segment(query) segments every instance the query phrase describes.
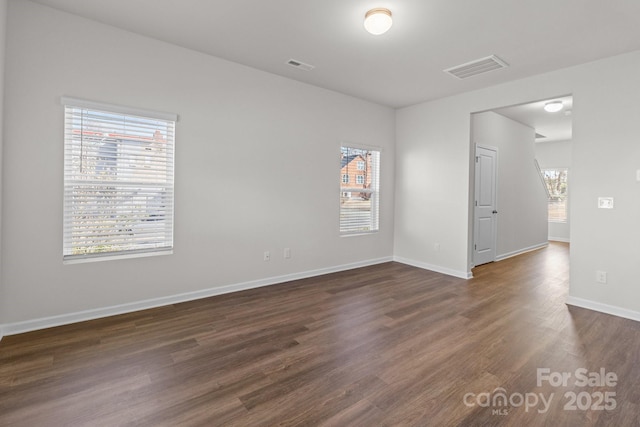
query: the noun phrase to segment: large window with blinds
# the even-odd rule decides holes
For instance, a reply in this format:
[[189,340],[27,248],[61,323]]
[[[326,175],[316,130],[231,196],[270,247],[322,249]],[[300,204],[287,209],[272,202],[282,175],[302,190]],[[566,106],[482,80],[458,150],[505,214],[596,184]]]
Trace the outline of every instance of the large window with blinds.
[[64,260],[101,259],[126,256],[139,256],[171,252],[173,245],[174,160],[174,138],[176,115],[143,111],[63,97],[65,111],[64,132],[64,219],[63,254]]
[[379,229],[379,184],[380,154],[379,150],[342,146],[340,157],[341,161],[340,180],[340,233],[344,235],[374,232]]

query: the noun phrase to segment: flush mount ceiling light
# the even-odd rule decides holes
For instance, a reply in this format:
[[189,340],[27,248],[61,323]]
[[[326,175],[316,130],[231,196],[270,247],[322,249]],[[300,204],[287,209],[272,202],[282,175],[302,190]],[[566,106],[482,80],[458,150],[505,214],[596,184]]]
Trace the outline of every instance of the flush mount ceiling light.
[[552,113],[557,112],[563,109],[564,106],[562,101],[550,101],[552,102],[547,102],[544,106],[544,110]]
[[370,33],[374,35],[378,35],[382,34],[386,32],[391,28],[392,24],[392,16],[391,11],[385,8],[376,8],[368,11],[365,15],[364,26],[366,30]]

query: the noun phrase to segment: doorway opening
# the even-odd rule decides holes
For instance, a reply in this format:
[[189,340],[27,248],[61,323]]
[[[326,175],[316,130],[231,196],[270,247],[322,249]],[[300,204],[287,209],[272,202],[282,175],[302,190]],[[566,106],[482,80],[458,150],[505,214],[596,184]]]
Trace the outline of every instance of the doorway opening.
[[[572,139],[572,119],[573,99],[570,94],[471,114],[471,142],[470,207],[474,210],[470,214],[470,267],[504,259],[547,246],[549,241],[570,242],[570,190]],[[487,149],[495,151],[495,159],[487,158]],[[489,196],[494,196],[495,200],[487,205]],[[491,165],[495,170],[495,178],[491,177]]]

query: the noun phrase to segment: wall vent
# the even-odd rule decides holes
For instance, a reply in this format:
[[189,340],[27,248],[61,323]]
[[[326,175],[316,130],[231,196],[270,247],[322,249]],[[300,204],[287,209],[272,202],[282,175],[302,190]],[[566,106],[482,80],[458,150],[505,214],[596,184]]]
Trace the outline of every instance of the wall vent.
[[305,71],[309,71],[315,68],[315,66],[308,64],[302,62],[294,59],[288,59],[287,64],[295,68],[300,69]]
[[494,55],[493,55],[443,70],[445,72],[459,79],[464,79],[491,71],[508,67],[509,65],[504,61]]

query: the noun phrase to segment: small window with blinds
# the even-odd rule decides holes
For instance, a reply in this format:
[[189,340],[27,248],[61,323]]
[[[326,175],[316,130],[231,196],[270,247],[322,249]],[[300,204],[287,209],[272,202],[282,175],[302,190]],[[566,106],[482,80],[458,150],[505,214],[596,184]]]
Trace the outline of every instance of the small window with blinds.
[[173,245],[174,161],[174,138],[176,115],[143,111],[68,98],[62,98],[65,107],[64,142],[64,217],[63,256],[65,261],[102,259],[170,253]]
[[374,232],[379,229],[379,185],[380,151],[369,149],[341,146],[340,195],[340,233],[344,235]]

